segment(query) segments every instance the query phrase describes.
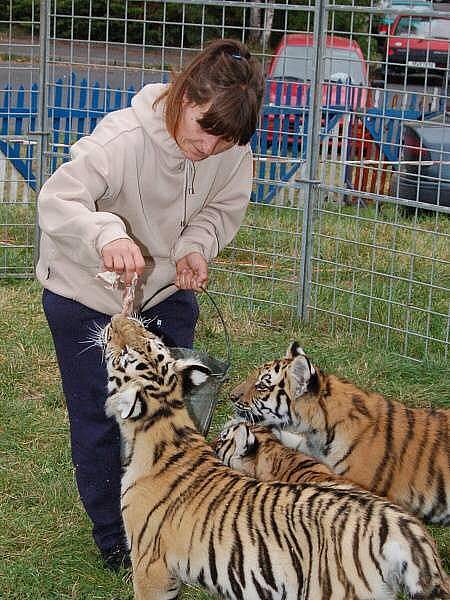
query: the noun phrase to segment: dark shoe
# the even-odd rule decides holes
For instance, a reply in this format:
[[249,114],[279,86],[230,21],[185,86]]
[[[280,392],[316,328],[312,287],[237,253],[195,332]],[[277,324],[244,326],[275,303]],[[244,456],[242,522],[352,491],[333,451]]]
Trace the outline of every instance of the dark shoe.
[[119,571],[122,568],[127,569],[131,568],[131,561],[128,549],[126,547],[124,544],[119,544],[107,550],[101,550],[101,555],[104,565],[111,570],[115,572]]

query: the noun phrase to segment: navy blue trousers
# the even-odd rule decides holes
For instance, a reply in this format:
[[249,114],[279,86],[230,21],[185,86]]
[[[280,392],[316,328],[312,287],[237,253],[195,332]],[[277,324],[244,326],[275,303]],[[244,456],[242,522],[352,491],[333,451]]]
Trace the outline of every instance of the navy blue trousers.
[[[80,497],[87,513],[93,524],[93,537],[100,550],[109,550],[123,540],[123,528],[120,507],[120,491],[121,469],[119,429],[114,419],[106,417],[104,407],[106,397],[107,375],[100,348],[89,342],[97,331],[109,322],[110,316],[104,314],[44,289],[43,296],[43,308],[52,334],[69,415],[72,457]],[[159,304],[142,313],[142,317],[150,321],[147,327],[162,338],[167,345],[192,348],[195,327],[198,316],[198,306],[194,292],[179,290]]]

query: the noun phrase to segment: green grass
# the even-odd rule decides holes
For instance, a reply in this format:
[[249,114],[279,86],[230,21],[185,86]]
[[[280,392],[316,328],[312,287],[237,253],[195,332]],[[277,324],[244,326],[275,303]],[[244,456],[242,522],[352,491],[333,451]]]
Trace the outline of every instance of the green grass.
[[[403,218],[395,207],[371,205],[367,208],[340,206],[324,202],[316,213],[313,244],[312,281],[309,325],[300,322],[297,317],[303,211],[294,206],[252,206],[236,239],[219,257],[212,271],[210,289],[222,293],[216,297],[232,337],[230,381],[224,386],[209,435],[215,435],[232,412],[226,399],[229,389],[253,367],[284,353],[290,341],[297,339],[322,368],[354,380],[357,384],[413,406],[450,406],[449,389],[450,371],[445,357],[450,279],[448,266],[449,220],[446,216],[419,215],[412,219]],[[23,600],[33,599],[126,600],[132,597],[130,578],[126,573],[115,575],[103,569],[90,535],[90,525],[78,500],[70,458],[68,425],[51,338],[42,313],[39,286],[31,280],[17,281],[0,280],[0,530],[0,598]],[[24,274],[32,270],[34,205],[0,205],[0,262],[6,275],[13,268]],[[197,330],[197,347],[218,358],[226,359],[224,332],[209,299],[201,297],[202,317]],[[450,571],[450,528],[431,528],[446,568]],[[186,588],[183,599],[208,599],[206,593]]]
[[[0,285],[0,554],[0,598],[7,600],[91,600],[127,600],[133,597],[128,573],[115,575],[103,569],[90,536],[90,525],[78,499],[70,458],[68,424],[51,340],[40,305],[40,289],[36,282],[3,280]],[[384,344],[369,343],[362,338],[345,332],[335,335],[323,324],[307,326],[274,319],[271,327],[261,326],[247,310],[248,303],[222,297],[218,299],[232,338],[232,367],[229,381],[224,387],[210,434],[215,435],[232,411],[226,397],[230,388],[254,366],[283,353],[292,339],[299,339],[315,361],[324,368],[352,379],[363,387],[375,390],[413,406],[450,406],[448,384],[450,372],[447,364],[438,358],[426,363],[417,363],[385,351]],[[198,329],[198,346],[217,358],[226,357],[223,332],[214,310],[206,298],[201,298],[202,316]],[[450,573],[450,528],[431,528],[445,566]],[[201,591],[190,588],[184,591],[183,599],[197,600],[210,598]]]
[[[417,360],[438,358],[448,351],[448,330],[450,271],[449,264],[450,218],[443,214],[422,213],[412,218],[403,217],[396,206],[379,203],[365,207],[335,205],[324,198],[314,216],[309,314],[319,327],[324,323],[335,334],[344,332],[371,338],[376,345],[385,345],[388,349]],[[221,255],[215,266],[215,289],[238,299],[235,303],[236,311],[251,309],[251,318],[261,324],[276,325],[296,322],[301,276],[302,225],[303,211],[294,197],[292,206],[277,206],[275,199],[272,205],[254,205],[249,208],[245,222],[234,241]],[[29,204],[0,204],[0,274],[24,274],[33,272],[34,208],[32,200]]]
[[[448,323],[450,276],[449,262],[450,220],[446,215],[421,214],[412,219],[400,216],[396,207],[384,205],[372,205],[364,209],[353,206],[338,206],[324,201],[316,212],[313,238],[312,281],[309,313],[319,327],[324,324],[334,333],[370,336],[374,343],[414,359],[438,358],[448,352]],[[301,261],[301,231],[302,211],[285,207],[267,206],[253,206],[248,213],[246,222],[233,243],[220,257],[217,288],[231,295],[247,295],[250,299],[248,305],[255,311],[255,320],[266,321],[276,326],[287,322],[295,323]]]

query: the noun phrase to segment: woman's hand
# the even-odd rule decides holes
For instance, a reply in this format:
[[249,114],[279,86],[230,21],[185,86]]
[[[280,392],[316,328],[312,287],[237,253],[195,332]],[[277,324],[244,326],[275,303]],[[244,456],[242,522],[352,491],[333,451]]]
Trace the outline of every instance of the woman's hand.
[[107,244],[102,248],[101,253],[105,267],[108,271],[112,271],[120,274],[125,272],[125,285],[131,284],[134,273],[141,276],[144,271],[145,261],[139,248],[132,240],[126,238],[122,238],[113,241]]
[[201,291],[201,287],[206,287],[208,279],[208,264],[204,257],[199,253],[193,252],[179,259],[176,264],[176,279],[175,284],[179,289],[193,290],[197,292]]

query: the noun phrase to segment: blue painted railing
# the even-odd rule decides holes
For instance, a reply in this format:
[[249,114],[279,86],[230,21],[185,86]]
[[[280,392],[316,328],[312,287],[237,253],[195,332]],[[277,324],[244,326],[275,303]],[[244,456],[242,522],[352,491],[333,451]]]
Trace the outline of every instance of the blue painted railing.
[[[20,135],[36,130],[36,123],[38,99],[38,87],[35,83],[30,90],[29,104],[25,105],[25,90],[20,86],[15,95],[8,86],[0,94],[3,94],[3,98],[0,104],[0,135],[5,136],[13,134]],[[24,157],[23,145],[18,142],[6,142],[0,138],[0,151],[13,163],[16,168],[33,189],[35,189],[35,178],[32,172],[33,146],[28,144],[25,148],[25,155]]]
[[[257,184],[253,199],[259,202],[270,202],[277,192],[279,182],[287,182],[295,175],[307,153],[310,92],[308,84],[284,82],[268,82],[262,111],[261,128],[252,138],[252,146],[256,153],[270,160],[259,161],[256,176]],[[50,150],[52,154],[51,171],[55,170],[60,162],[62,149],[63,161],[68,159],[70,145],[82,136],[91,132],[102,117],[111,111],[130,106],[135,90],[132,86],[125,90],[101,87],[98,82],[88,84],[86,78],[78,82],[73,72],[68,80],[59,79],[49,89],[47,102],[51,136]],[[35,83],[30,90],[6,88],[0,91],[0,134],[5,138],[0,140],[0,150],[14,165],[28,184],[36,190],[36,180],[32,168],[34,145],[4,140],[10,135],[32,135],[36,128],[39,89]],[[419,100],[413,94],[408,110],[391,109],[387,107],[368,109],[362,117],[366,128],[382,146],[382,150],[389,160],[398,159],[399,129],[394,123],[400,119],[422,118],[423,112],[413,104]],[[321,139],[325,139],[346,114],[355,115],[353,107],[357,106],[362,90],[339,84],[328,87],[323,101]],[[333,89],[333,103],[329,100]]]
[[[426,120],[444,112],[446,99],[441,95],[437,94],[431,98],[424,94],[398,94],[394,97],[407,101],[398,106],[386,91],[381,91],[376,106],[368,108],[363,115],[355,115],[351,125],[351,132],[352,142],[348,147],[347,158],[357,164],[347,164],[345,168],[344,180],[347,188],[352,190],[376,193],[385,186],[387,176],[390,171],[390,166],[383,166],[386,161],[395,170],[395,164],[399,159],[400,151],[402,146],[403,126],[405,122]],[[378,168],[373,167],[378,163]]]
[[[51,135],[51,152],[56,155],[62,153],[68,158],[70,146],[79,138],[91,132],[102,117],[109,112],[129,106],[136,90],[132,87],[124,90],[101,88],[99,83],[89,84],[85,78],[77,83],[76,74],[71,75],[69,82],[59,78],[49,90],[49,96],[47,104]],[[16,91],[9,86],[0,91],[0,136],[29,135],[36,131],[37,110],[39,90],[37,84],[33,84],[32,89],[26,92],[22,86]],[[26,146],[26,156],[23,156],[23,145],[19,142],[11,142],[0,139],[0,150],[13,164],[17,170],[32,188],[36,190],[36,179],[32,171],[33,145]],[[53,156],[51,163],[51,172],[55,170],[58,164],[58,156]]]

